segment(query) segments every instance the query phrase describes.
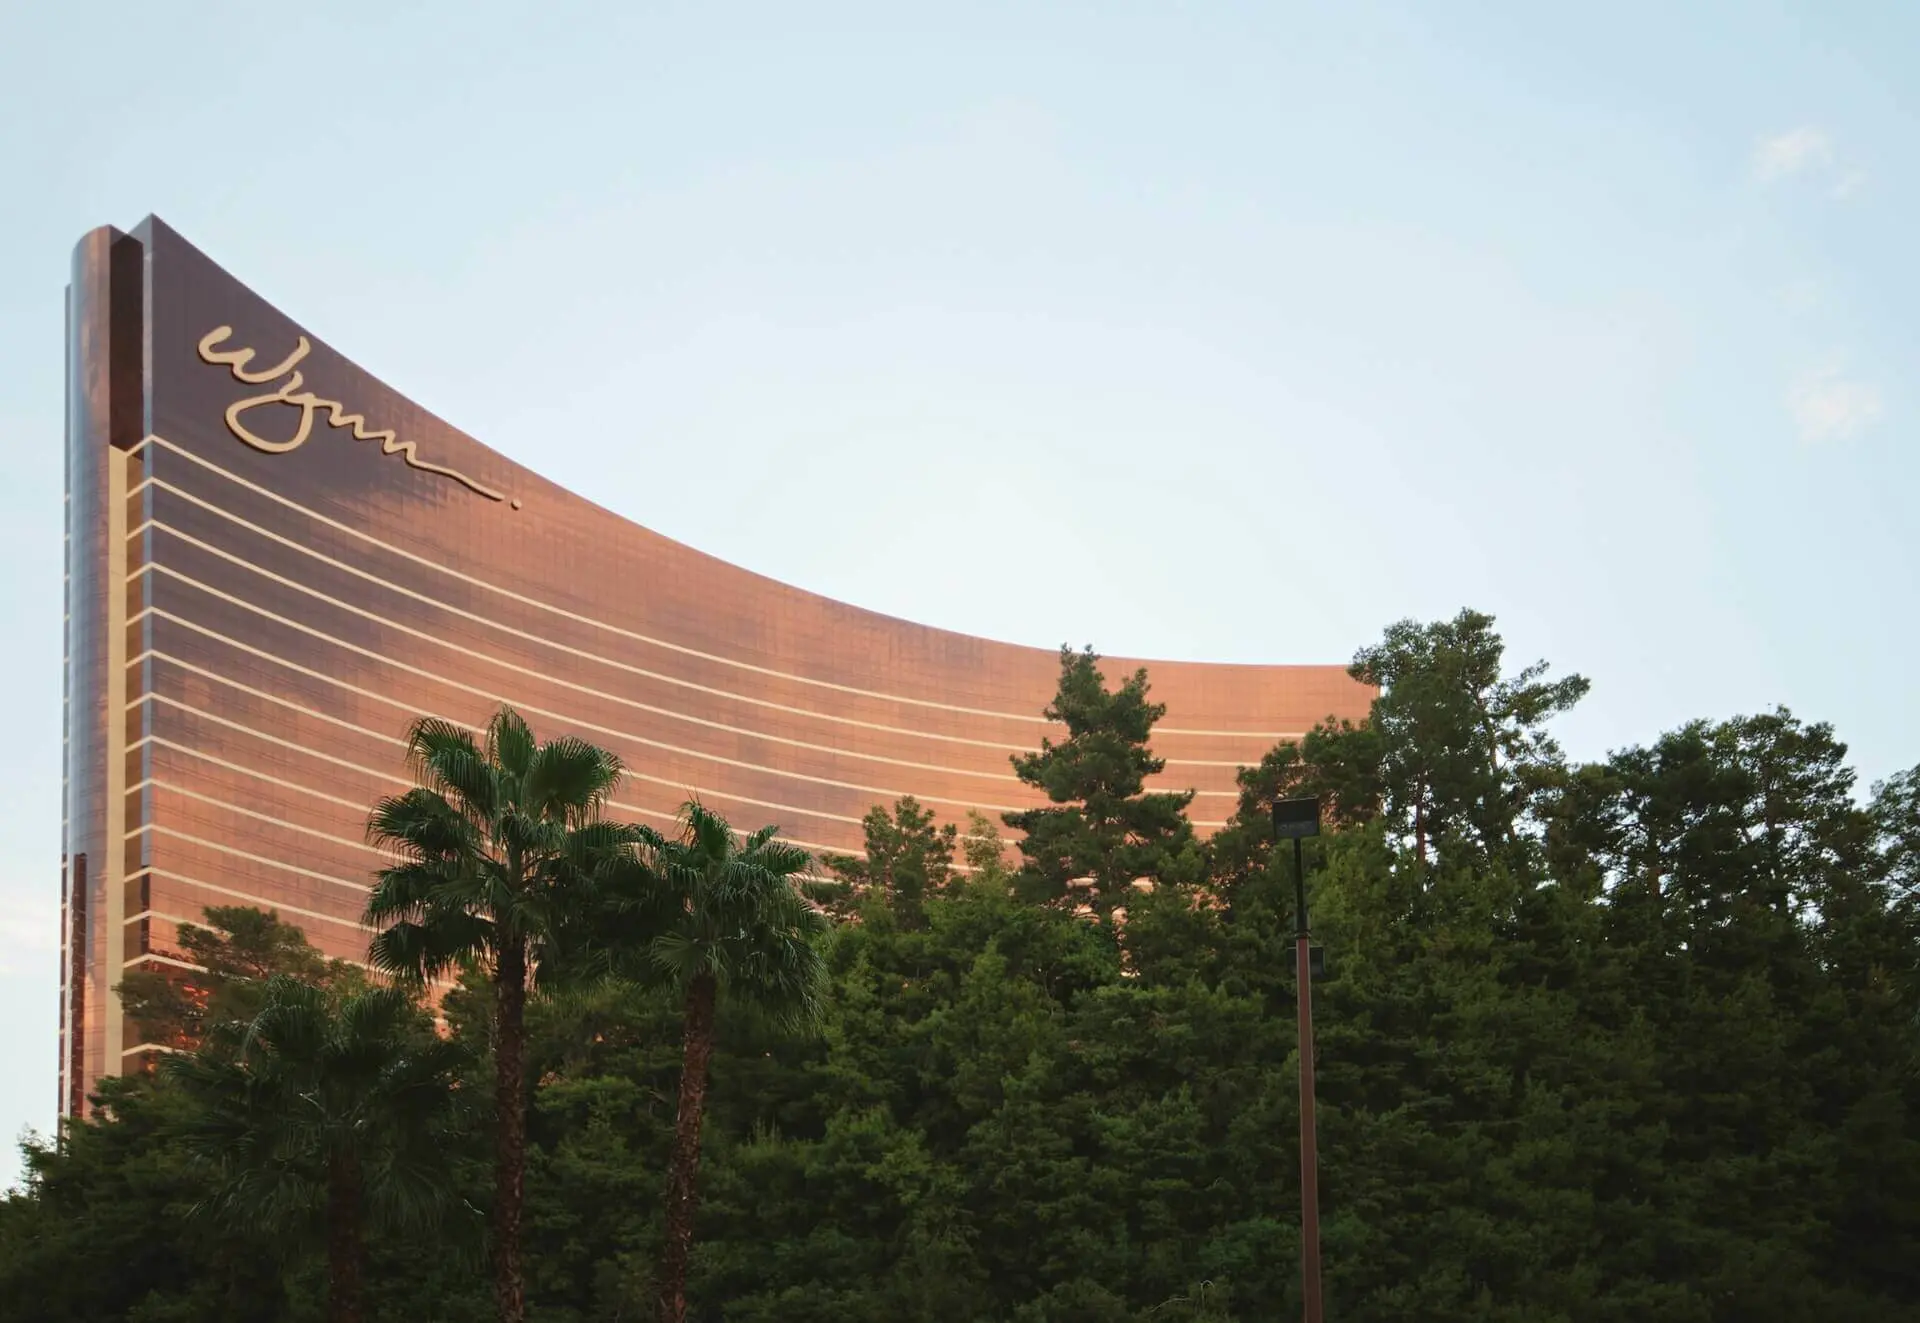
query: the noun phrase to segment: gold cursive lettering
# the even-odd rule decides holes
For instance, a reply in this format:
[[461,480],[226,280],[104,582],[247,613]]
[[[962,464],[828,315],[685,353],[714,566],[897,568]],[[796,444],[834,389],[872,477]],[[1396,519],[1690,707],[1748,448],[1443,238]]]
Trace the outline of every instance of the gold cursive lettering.
[[214,364],[228,364],[234,378],[246,384],[259,384],[273,380],[291,370],[311,352],[311,342],[303,335],[299,337],[296,348],[281,363],[270,369],[259,371],[247,371],[255,355],[255,349],[219,350],[214,347],[223,342],[233,334],[230,326],[217,327],[199,342],[199,352],[204,361]]
[[[264,453],[281,454],[297,449],[309,439],[316,413],[324,413],[324,420],[331,428],[346,428],[357,441],[379,441],[384,455],[399,455],[408,467],[448,478],[493,501],[505,500],[503,494],[483,485],[459,471],[420,459],[415,442],[401,440],[393,430],[368,428],[364,415],[348,413],[343,404],[303,389],[303,374],[294,369],[312,351],[310,342],[303,334],[292,352],[271,369],[252,369],[254,348],[220,349],[233,333],[231,326],[220,326],[205,335],[198,344],[199,357],[210,364],[227,366],[235,379],[247,384],[265,384],[284,377],[273,391],[235,401],[225,412],[225,422],[238,440]],[[278,404],[300,410],[299,424],[290,439],[276,442],[252,430],[243,419],[251,410]]]
[[[276,454],[290,452],[305,443],[311,431],[313,408],[303,404],[301,395],[294,394],[303,381],[302,374],[295,370],[277,390],[237,401],[226,410],[225,419],[231,431],[245,443],[263,452]],[[302,408],[299,426],[289,440],[277,442],[269,440],[250,430],[241,420],[242,415],[253,409],[272,404],[287,404]],[[305,398],[311,399],[310,393],[305,393]]]

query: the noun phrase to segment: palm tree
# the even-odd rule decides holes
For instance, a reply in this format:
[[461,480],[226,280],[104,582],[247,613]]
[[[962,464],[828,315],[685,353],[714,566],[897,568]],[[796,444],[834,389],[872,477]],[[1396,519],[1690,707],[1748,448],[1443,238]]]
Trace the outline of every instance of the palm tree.
[[825,967],[814,940],[828,921],[796,888],[810,861],[806,852],[775,840],[772,826],[738,839],[724,818],[692,801],[684,806],[678,839],[662,839],[652,832],[654,864],[642,899],[648,918],[638,930],[649,972],[673,986],[683,1001],[683,1064],[666,1201],[666,1233],[657,1288],[661,1323],[683,1323],[686,1315],[685,1286],[696,1207],[701,1134],[718,1007],[722,999],[753,1008],[787,1031],[799,1031],[817,1018]]
[[486,728],[483,746],[472,733],[444,721],[422,718],[411,727],[406,744],[419,786],[375,805],[368,829],[373,842],[396,851],[400,861],[380,871],[366,910],[367,923],[382,929],[370,952],[376,966],[421,985],[471,961],[492,974],[496,1120],[495,1190],[492,1225],[496,1303],[501,1323],[524,1323],[525,1297],[520,1251],[525,1162],[525,1005],[542,963],[555,955],[592,886],[596,868],[630,851],[640,830],[600,819],[601,808],[622,773],[615,755],[575,738],[540,743],[514,710],[502,707]]
[[453,1077],[465,1053],[437,1036],[411,996],[394,988],[371,989],[343,998],[285,974],[269,982],[253,1019],[216,1024],[199,1051],[164,1057],[161,1068],[196,1104],[186,1137],[194,1153],[218,1172],[217,1194],[208,1208],[226,1221],[287,1235],[295,1245],[323,1238],[327,1263],[328,1317],[336,1323],[357,1323],[362,1317],[362,1277],[367,1229],[412,1233],[435,1225],[449,1199],[446,1133],[457,1111]]

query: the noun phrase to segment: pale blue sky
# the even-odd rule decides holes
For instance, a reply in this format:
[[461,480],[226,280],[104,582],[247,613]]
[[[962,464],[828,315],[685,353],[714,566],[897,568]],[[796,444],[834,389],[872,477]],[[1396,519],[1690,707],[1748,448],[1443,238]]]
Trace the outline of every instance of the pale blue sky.
[[750,568],[878,610],[1031,645],[1090,641],[1107,652],[1249,661],[1343,661],[1394,618],[1492,610],[1517,653],[1588,673],[1594,694],[1562,732],[1587,757],[1683,722],[1782,704],[1837,725],[1868,779],[1920,761],[1920,709],[1910,677],[1919,537],[1904,516],[1916,483],[1920,5],[1527,4],[679,5],[11,5],[0,14],[0,421],[10,480],[0,486],[0,608],[15,634],[0,671],[20,713],[0,778],[0,1133],[49,1123],[53,1106],[59,774],[62,291],[71,244],[89,226],[158,214],[313,331],[460,427],[627,516]]

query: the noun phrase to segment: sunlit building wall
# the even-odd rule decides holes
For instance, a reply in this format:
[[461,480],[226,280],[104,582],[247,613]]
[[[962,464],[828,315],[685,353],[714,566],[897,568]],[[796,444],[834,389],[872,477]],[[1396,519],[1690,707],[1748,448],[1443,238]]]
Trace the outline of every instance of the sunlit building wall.
[[[212,905],[259,905],[295,922],[329,955],[363,960],[369,934],[358,922],[378,854],[364,840],[368,805],[409,784],[400,737],[419,713],[478,726],[502,703],[517,707],[544,737],[569,731],[616,750],[630,768],[615,811],[661,825],[694,794],[746,827],[777,822],[786,837],[815,851],[859,852],[864,812],[909,793],[949,820],[1033,805],[1037,796],[1013,778],[1008,756],[1037,745],[1057,673],[1057,655],[900,621],[783,585],[682,546],[536,476],[419,408],[305,332],[153,218],[128,233],[96,229],[77,246],[68,301],[67,622],[61,1108],[77,1112],[96,1078],[136,1067],[156,1045],[139,1042],[111,990],[131,967],[185,967],[174,934]],[[1208,831],[1233,811],[1236,769],[1328,715],[1359,717],[1369,696],[1337,666],[1252,666],[1149,662],[1154,695],[1169,707],[1155,737],[1167,788],[1195,788],[1193,819]]]

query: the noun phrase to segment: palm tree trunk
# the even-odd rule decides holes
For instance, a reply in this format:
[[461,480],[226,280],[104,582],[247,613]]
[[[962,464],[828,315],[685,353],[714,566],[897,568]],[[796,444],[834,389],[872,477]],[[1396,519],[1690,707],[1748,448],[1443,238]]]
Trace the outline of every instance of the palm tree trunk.
[[697,1203],[697,1179],[702,1125],[714,1035],[717,989],[713,976],[704,974],[694,979],[687,993],[683,1030],[683,1065],[678,1104],[676,1131],[666,1202],[666,1232],[658,1287],[660,1323],[684,1323],[686,1316],[685,1286]]
[[358,1163],[351,1153],[334,1155],[329,1161],[327,1204],[328,1316],[330,1323],[359,1323],[363,1316],[361,1287],[362,1241],[360,1221],[362,1185]]
[[525,1323],[525,1296],[520,1246],[524,1185],[525,1153],[524,1056],[525,1040],[524,1019],[527,973],[525,950],[517,942],[503,942],[497,963],[495,992],[496,1126],[495,1193],[493,1216],[493,1243],[496,1303],[500,1323]]

